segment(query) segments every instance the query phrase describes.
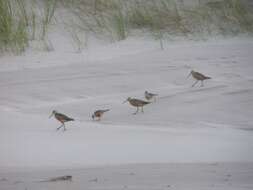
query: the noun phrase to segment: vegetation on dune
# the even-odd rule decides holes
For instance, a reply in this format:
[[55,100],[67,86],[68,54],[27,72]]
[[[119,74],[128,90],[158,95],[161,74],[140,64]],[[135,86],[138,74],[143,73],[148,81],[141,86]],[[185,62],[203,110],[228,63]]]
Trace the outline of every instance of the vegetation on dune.
[[[142,29],[148,30],[153,34],[165,36],[166,34],[173,35],[185,35],[183,36],[202,33],[212,34],[235,35],[243,32],[252,33],[253,29],[253,17],[252,10],[245,2],[238,0],[231,0],[209,1],[209,3],[201,3],[201,0],[199,5],[190,7],[178,2],[175,0],[131,0],[127,1],[121,0],[96,0],[92,1],[82,0],[72,0],[71,5],[74,13],[80,20],[79,24],[84,28],[99,32],[110,34],[115,40],[121,40],[126,38],[135,29],[144,30]],[[69,1],[63,0],[66,4],[70,5]]]
[[16,53],[20,53],[24,51],[29,45],[29,41],[37,39],[44,39],[46,35],[47,29],[51,21],[55,11],[56,1],[58,0],[46,0],[42,1],[30,0],[0,0],[0,51],[8,51]]
[[27,31],[26,30],[27,22],[26,11],[23,6],[20,5],[20,1],[17,1],[17,7],[15,10],[11,1],[1,0],[0,1],[0,50],[6,50],[10,48],[11,50],[16,51],[23,51],[27,45],[28,43]]
[[0,0],[0,51],[22,52],[29,45],[29,41],[36,40],[40,40],[45,43],[46,37],[57,10],[63,10],[68,13],[69,21],[65,21],[64,18],[58,17],[57,20],[61,19],[69,26],[74,43],[77,43],[79,51],[82,45],[82,41],[79,37],[78,33],[92,33],[97,35],[106,36],[116,41],[125,39],[137,30],[142,31],[149,31],[154,37],[160,41],[161,48],[163,48],[163,40],[166,36],[177,35],[185,36],[196,35],[236,35],[242,33],[247,33],[252,34],[253,30],[253,13],[252,8],[245,1],[237,0],[229,0],[209,1],[207,4],[200,0],[198,5],[192,6],[186,6],[183,1],[171,0]]

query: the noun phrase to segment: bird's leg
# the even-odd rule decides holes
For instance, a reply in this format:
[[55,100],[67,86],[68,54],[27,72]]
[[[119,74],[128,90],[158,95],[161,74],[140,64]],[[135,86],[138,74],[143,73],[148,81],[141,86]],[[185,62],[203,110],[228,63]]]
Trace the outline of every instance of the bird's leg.
[[62,131],[66,131],[66,128],[64,122],[63,124],[64,130]]
[[63,122],[61,126],[57,128],[57,132],[62,126],[63,128],[64,123],[63,125]]
[[201,83],[201,87],[203,87],[204,86],[203,81],[202,79]]
[[196,80],[196,82],[191,86],[194,87],[198,82],[198,80]]
[[133,113],[134,115],[138,113],[139,109],[139,107],[137,107],[137,109],[135,113]]
[[144,113],[143,106],[141,107],[142,109],[142,113]]

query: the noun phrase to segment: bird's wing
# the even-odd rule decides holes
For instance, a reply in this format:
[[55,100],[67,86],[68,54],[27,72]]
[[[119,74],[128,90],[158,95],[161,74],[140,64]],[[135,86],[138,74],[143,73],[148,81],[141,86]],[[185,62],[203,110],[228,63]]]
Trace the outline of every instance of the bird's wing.
[[109,109],[106,109],[102,110],[98,110],[94,112],[95,114],[98,113],[103,113],[109,111]]
[[67,120],[73,120],[73,118],[71,118],[61,113],[57,113],[59,117],[63,118]]
[[197,72],[195,72],[196,75],[202,78],[206,78],[206,76],[201,73]]
[[140,102],[144,104],[149,104],[150,102],[145,101],[141,100],[137,100]]

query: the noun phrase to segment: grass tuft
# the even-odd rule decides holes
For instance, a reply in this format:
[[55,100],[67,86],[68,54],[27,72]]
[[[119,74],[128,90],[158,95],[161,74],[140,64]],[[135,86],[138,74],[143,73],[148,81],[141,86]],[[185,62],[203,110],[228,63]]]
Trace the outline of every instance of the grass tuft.
[[[28,43],[27,30],[26,32],[27,22],[26,13],[23,8],[24,8],[20,1],[17,1],[17,7],[14,7],[15,1],[0,0],[0,50],[3,51],[12,51],[16,53],[20,53],[21,52],[27,47]],[[16,8],[18,8],[18,12]]]
[[41,39],[45,39],[46,33],[48,29],[48,27],[51,22],[55,12],[57,1],[58,0],[45,0],[44,5],[44,10],[43,12],[44,14],[42,22],[42,34]]
[[[47,40],[46,36],[53,20],[54,20],[56,9],[61,7],[70,17],[62,21],[72,28],[67,31],[73,31],[71,35],[74,43],[76,43],[78,51],[81,51],[84,41],[82,38],[83,34],[91,33],[99,36],[108,37],[113,41],[123,40],[136,31],[147,31],[159,41],[161,49],[163,49],[163,39],[171,35],[178,36],[200,36],[207,37],[213,35],[237,35],[241,33],[253,34],[253,10],[245,1],[237,0],[219,0],[209,1],[199,0],[199,4],[195,6],[188,6],[177,0],[75,0],[0,0],[0,51],[11,51],[20,53],[25,50],[31,40],[41,40],[42,42]],[[45,44],[50,44],[48,49],[53,50],[51,42]]]

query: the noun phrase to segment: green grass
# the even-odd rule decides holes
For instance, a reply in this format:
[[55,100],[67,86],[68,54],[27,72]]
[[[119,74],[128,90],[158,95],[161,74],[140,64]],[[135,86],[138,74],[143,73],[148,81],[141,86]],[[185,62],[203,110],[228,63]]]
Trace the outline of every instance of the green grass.
[[44,6],[42,23],[42,34],[41,39],[45,39],[46,34],[48,29],[48,27],[51,22],[54,15],[57,3],[57,0],[44,0],[44,5],[46,6]]
[[[0,0],[0,52],[12,52],[16,54],[22,53],[29,45],[29,41],[37,39],[35,38],[40,38],[44,39],[48,29],[49,24],[52,20],[55,11],[56,5],[56,0],[45,0],[42,6],[37,3],[40,1],[34,0]],[[38,10],[42,9],[43,16],[40,16]]]
[[[131,0],[127,1],[121,0],[96,0],[93,4],[86,0],[72,0],[72,5],[76,5],[75,9],[75,13],[81,19],[83,24],[87,26],[93,31],[110,34],[114,40],[121,40],[127,38],[131,31],[138,29],[141,30],[147,30],[156,35],[163,32],[163,37],[167,35],[181,35],[185,36],[192,35],[197,35],[205,33],[212,35],[220,34],[225,35],[235,35],[244,32],[252,33],[252,26],[253,22],[252,15],[253,11],[248,8],[246,4],[239,0],[225,0],[217,2],[206,3],[202,3],[198,6],[192,7],[179,7],[175,1],[171,0]],[[95,22],[90,22],[92,20]]]
[[3,51],[9,51],[7,50],[13,51],[17,53],[23,51],[26,47],[28,44],[28,40],[26,28],[27,25],[26,20],[25,14],[23,8],[20,4],[18,4],[19,12],[15,9],[13,9],[13,5],[11,1],[4,0],[0,0],[0,50]]
[[[148,32],[159,41],[161,49],[163,49],[163,43],[164,39],[170,36],[199,36],[225,35],[237,35],[242,33],[253,34],[253,10],[246,4],[239,0],[224,0],[205,3],[201,0],[198,6],[191,7],[181,6],[174,0],[0,0],[0,51],[10,51],[18,53],[22,52],[28,47],[31,40],[35,40],[46,41],[49,29],[52,25],[57,9],[64,9],[72,18],[65,22],[71,28],[67,31],[76,31],[71,35],[73,40],[77,45],[78,52],[83,46],[83,41],[79,36],[90,33],[108,38],[108,37],[113,41],[123,40],[134,33],[136,30]],[[50,47],[54,45],[50,43]],[[57,19],[63,19],[58,17]]]

